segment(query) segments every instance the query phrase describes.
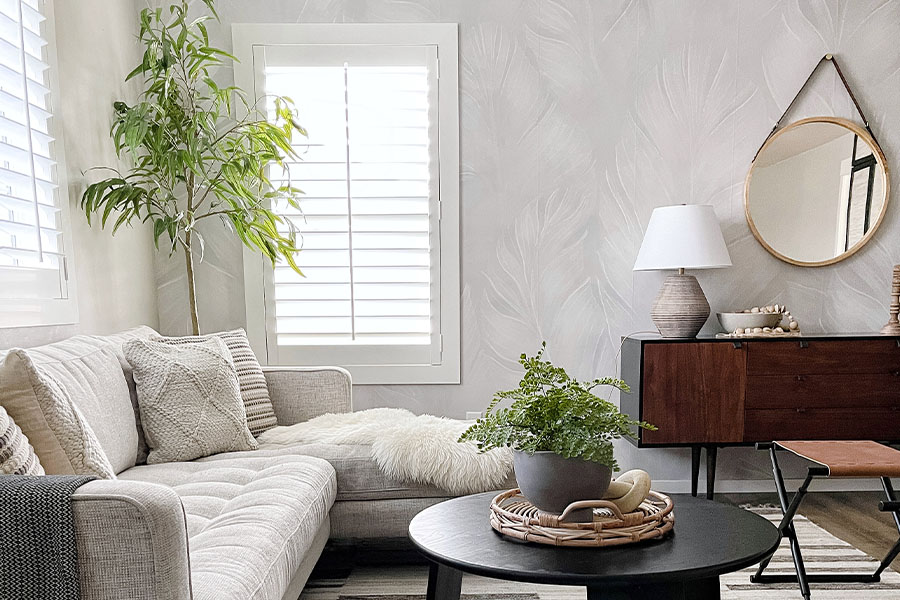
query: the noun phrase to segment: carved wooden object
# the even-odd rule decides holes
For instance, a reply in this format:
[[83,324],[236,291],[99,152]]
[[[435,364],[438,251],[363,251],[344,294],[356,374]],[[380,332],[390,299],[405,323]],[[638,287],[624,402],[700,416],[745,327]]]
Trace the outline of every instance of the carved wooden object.
[[900,265],[896,265],[893,270],[893,274],[890,309],[890,320],[881,330],[882,333],[892,335],[900,335],[900,319],[897,318],[900,313]]

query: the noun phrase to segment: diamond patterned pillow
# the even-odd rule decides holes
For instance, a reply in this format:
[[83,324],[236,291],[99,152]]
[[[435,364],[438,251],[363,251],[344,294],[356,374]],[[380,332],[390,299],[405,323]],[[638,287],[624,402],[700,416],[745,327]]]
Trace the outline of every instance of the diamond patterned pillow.
[[230,353],[237,372],[241,395],[247,416],[248,427],[253,435],[257,436],[277,425],[276,416],[269,395],[264,373],[251,347],[245,331],[241,329],[199,336],[165,337],[152,337],[153,340],[177,345],[201,342],[213,337],[217,337],[223,340]]
[[4,408],[0,405],[0,475],[44,475],[45,473],[31,445],[21,430],[12,420]]
[[148,464],[190,460],[222,452],[257,449],[258,445],[247,427],[245,408],[240,395],[237,374],[228,349],[221,339],[215,337],[197,343],[178,345],[139,339],[128,341],[123,347],[124,355],[133,368],[141,420],[149,448]]

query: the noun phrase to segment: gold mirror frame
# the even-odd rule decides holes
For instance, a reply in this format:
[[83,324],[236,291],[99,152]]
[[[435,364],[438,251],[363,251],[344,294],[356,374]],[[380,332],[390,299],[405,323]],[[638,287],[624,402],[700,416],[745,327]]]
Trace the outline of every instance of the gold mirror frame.
[[[845,260],[857,252],[868,243],[878,229],[887,212],[890,195],[890,180],[888,164],[881,148],[869,132],[862,127],[853,122],[843,118],[822,116],[803,119],[790,124],[778,130],[769,137],[760,149],[750,166],[745,180],[744,191],[744,200],[745,216],[751,231],[756,239],[770,254],[783,261],[796,266],[809,267],[827,266]],[[815,262],[805,262],[790,258],[778,252],[765,241],[758,230],[750,214],[749,197],[750,184],[754,167],[758,159],[773,142],[781,135],[795,128],[808,123],[830,123],[842,126],[856,134],[869,145],[883,169],[884,184],[883,188],[885,197],[883,208],[874,224],[861,240],[850,249],[831,259]]]

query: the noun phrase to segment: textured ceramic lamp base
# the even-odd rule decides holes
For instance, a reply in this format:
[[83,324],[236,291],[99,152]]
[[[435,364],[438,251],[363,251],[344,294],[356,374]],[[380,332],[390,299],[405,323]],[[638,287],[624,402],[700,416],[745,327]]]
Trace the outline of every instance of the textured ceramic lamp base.
[[673,274],[666,279],[655,301],[651,311],[651,318],[663,337],[672,338],[691,338],[697,335],[710,315],[710,306],[696,278],[692,275],[678,274]]

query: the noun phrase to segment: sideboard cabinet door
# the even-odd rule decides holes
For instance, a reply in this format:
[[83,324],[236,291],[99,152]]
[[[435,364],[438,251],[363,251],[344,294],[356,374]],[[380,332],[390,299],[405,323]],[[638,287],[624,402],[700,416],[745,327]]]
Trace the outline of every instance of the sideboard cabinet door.
[[643,381],[641,398],[643,419],[659,427],[658,431],[643,432],[642,441],[645,445],[663,444],[714,443],[742,442],[744,438],[744,399],[746,376],[746,351],[740,344],[710,343],[653,343],[644,345]]

